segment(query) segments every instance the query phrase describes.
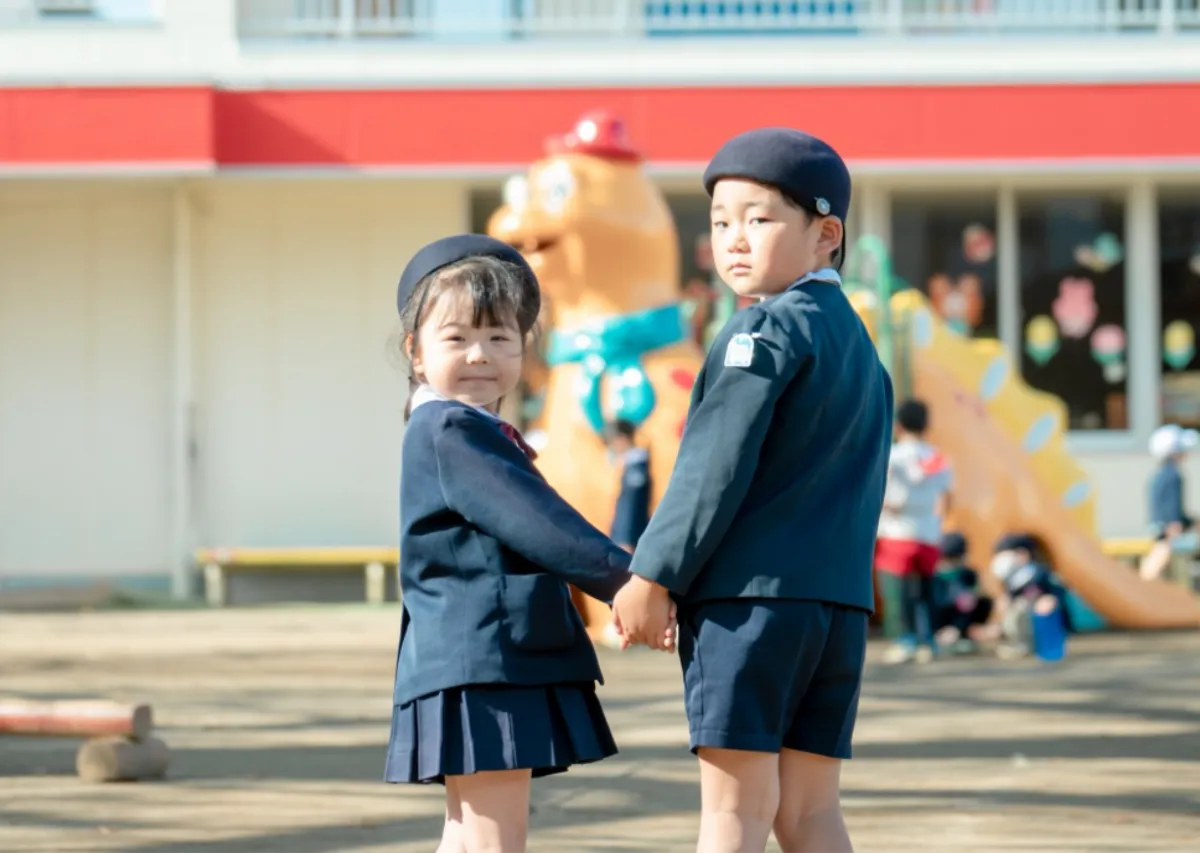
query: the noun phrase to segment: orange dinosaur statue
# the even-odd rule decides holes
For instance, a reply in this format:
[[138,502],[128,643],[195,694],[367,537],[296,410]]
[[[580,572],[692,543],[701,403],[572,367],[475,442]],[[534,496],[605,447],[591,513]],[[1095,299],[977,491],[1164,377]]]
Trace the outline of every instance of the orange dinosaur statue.
[[[673,219],[663,196],[641,167],[640,156],[630,145],[622,121],[600,111],[583,117],[570,132],[547,143],[547,156],[507,183],[503,206],[490,217],[488,233],[519,248],[540,278],[550,326],[542,355],[547,368],[544,403],[537,423],[545,432],[537,464],[552,485],[593,524],[608,530],[618,489],[618,476],[599,434],[605,422],[622,418],[638,426],[638,444],[650,451],[653,507],[664,493],[675,459],[694,380],[704,355],[691,338],[681,299],[678,243]],[[576,602],[593,639],[602,639],[612,619],[608,607],[577,592]]]

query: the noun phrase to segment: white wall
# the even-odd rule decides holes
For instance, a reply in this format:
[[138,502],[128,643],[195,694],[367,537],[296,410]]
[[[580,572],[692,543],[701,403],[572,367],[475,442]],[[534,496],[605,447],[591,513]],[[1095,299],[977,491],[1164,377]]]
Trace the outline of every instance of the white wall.
[[387,358],[388,337],[396,331],[395,286],[405,261],[425,242],[466,227],[467,188],[458,184],[423,182],[230,181],[211,185],[197,193],[195,207],[195,348],[198,409],[198,536],[206,546],[391,544],[397,539],[399,447],[404,399],[402,372]]
[[153,184],[88,185],[69,183],[0,184],[0,577],[165,572],[169,549],[170,300],[172,242],[170,190]]

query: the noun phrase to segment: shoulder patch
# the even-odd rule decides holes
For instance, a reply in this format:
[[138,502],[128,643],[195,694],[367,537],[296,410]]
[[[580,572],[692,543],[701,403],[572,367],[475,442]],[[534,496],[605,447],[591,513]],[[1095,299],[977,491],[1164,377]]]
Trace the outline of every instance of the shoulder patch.
[[746,368],[752,365],[754,353],[754,339],[752,335],[747,333],[739,333],[731,336],[725,352],[723,365],[727,367],[733,367]]

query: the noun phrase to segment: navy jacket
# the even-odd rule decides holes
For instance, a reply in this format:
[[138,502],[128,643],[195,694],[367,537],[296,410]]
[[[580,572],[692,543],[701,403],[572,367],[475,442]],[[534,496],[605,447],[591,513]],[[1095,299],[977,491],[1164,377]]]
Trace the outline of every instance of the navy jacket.
[[805,277],[786,291],[736,313],[717,337],[697,378],[676,464],[667,490],[638,545],[631,571],[667,588],[684,602],[743,597],[817,600],[873,611],[872,561],[892,436],[893,394],[891,383],[865,328],[837,283]]
[[1161,530],[1169,524],[1178,523],[1185,527],[1190,526],[1191,520],[1185,511],[1183,503],[1184,487],[1182,475],[1179,467],[1173,460],[1166,460],[1156,471],[1151,479],[1149,488],[1150,520],[1154,527]]
[[399,569],[403,608],[393,703],[399,705],[440,690],[473,684],[541,685],[602,680],[593,645],[570,598],[568,581],[598,599],[609,601],[628,578],[628,555],[577,513],[549,485],[495,419],[463,403],[433,400],[415,408],[405,433],[402,453],[400,559]]
[[613,540],[620,545],[636,546],[649,521],[651,486],[648,452],[642,448],[633,448],[625,454],[619,492],[610,533]]

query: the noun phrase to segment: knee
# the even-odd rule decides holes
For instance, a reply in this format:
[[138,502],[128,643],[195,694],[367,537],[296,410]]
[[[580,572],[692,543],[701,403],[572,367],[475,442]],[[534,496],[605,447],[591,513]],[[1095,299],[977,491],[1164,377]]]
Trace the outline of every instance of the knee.
[[835,790],[829,797],[816,798],[803,803],[782,803],[773,824],[773,831],[782,853],[794,853],[813,849],[812,842],[816,839],[829,837],[831,828],[843,824],[840,798]]
[[702,807],[705,812],[735,815],[743,821],[753,821],[768,827],[773,824],[780,802],[780,786],[777,755],[705,748],[700,750],[701,770]]

